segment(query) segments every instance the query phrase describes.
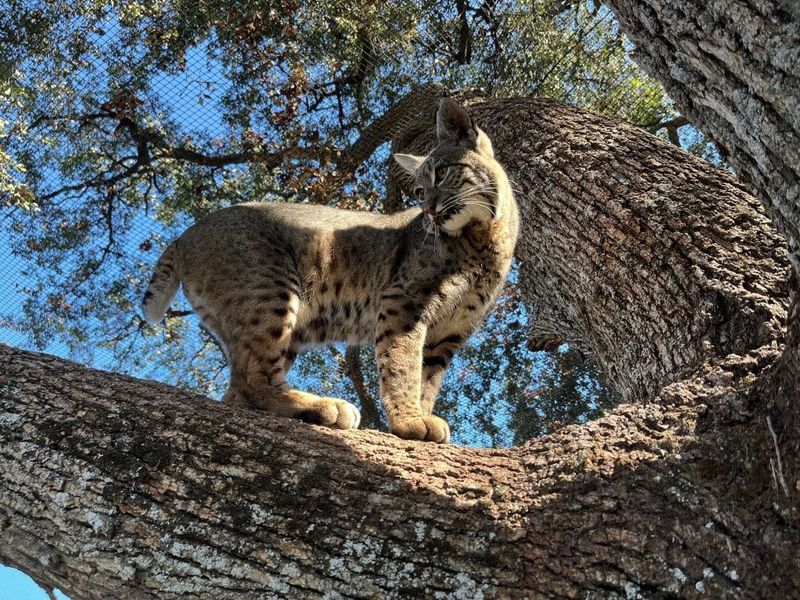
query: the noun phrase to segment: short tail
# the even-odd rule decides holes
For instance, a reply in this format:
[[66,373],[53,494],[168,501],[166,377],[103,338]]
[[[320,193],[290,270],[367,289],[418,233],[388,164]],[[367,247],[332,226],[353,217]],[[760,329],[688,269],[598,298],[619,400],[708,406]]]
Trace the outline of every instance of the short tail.
[[144,294],[141,305],[143,314],[147,322],[154,323],[160,321],[178,290],[179,280],[175,268],[175,259],[176,245],[174,241],[165,251],[157,262],[148,287]]

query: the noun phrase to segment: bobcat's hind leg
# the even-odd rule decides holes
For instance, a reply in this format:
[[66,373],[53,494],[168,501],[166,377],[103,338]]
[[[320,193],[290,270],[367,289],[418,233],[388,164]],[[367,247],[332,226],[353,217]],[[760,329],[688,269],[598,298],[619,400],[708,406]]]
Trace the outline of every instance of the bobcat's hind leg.
[[262,307],[256,315],[251,316],[251,326],[230,346],[231,360],[231,380],[229,389],[223,398],[224,402],[265,410],[283,416],[301,419],[305,421],[341,429],[357,428],[360,422],[360,413],[354,405],[341,399],[323,397],[290,388],[285,376],[296,355],[296,348],[291,341],[294,324],[294,314],[288,302],[286,309]]

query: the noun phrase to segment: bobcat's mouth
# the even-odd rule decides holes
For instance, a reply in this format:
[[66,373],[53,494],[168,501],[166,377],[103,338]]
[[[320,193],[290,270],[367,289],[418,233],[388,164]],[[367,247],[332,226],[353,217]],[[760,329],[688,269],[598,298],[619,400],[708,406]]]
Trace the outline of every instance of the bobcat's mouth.
[[446,223],[452,219],[455,215],[455,213],[451,214],[444,214],[430,215],[430,220],[433,225],[441,229],[446,229]]
[[460,212],[461,208],[460,206],[452,206],[441,212],[436,210],[426,211],[426,213],[430,221],[436,226],[441,227],[449,220]]

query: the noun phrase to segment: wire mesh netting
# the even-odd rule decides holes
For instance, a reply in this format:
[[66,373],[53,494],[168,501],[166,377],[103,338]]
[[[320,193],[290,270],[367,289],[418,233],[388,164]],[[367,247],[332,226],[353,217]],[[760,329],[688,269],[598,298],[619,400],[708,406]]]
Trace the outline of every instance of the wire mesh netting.
[[[342,178],[332,157],[355,141],[364,129],[415,86],[434,85],[454,90],[478,87],[491,96],[547,96],[630,122],[714,160],[713,147],[676,112],[661,88],[637,68],[613,15],[598,3],[582,1],[390,2],[183,2],[14,1],[0,17],[0,192],[2,204],[0,340],[15,346],[49,352],[96,367],[159,380],[219,398],[228,377],[225,357],[180,295],[161,325],[145,325],[137,306],[161,250],[196,219],[226,205],[252,200],[324,203],[345,208],[383,211],[389,144],[383,144],[350,176]],[[443,415],[467,425],[456,429],[455,441],[478,445],[510,445],[567,423],[592,418],[614,401],[593,366],[567,347],[549,355],[527,351],[525,335],[528,314],[513,277],[487,322],[456,358],[447,375],[439,401]],[[292,383],[322,394],[344,397],[372,410],[371,427],[384,425],[377,404],[377,377],[371,350],[330,347],[303,354],[292,372]]]

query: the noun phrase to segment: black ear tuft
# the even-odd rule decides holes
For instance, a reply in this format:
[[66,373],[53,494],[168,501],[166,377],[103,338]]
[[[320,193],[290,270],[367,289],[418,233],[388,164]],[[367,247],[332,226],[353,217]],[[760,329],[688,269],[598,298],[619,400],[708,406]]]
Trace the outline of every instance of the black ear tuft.
[[442,98],[439,103],[436,119],[437,127],[437,136],[440,143],[460,144],[472,148],[476,147],[478,131],[466,110],[457,102],[450,98]]

